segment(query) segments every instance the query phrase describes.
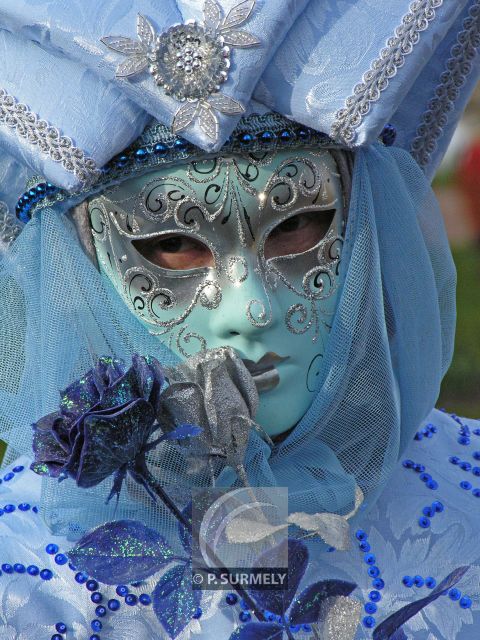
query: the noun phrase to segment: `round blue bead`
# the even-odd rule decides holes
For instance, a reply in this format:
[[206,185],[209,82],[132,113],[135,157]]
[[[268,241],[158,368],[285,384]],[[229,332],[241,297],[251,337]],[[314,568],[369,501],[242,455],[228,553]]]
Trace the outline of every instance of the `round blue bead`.
[[62,622],[57,622],[59,623],[56,623],[55,627],[58,633],[64,634],[67,630],[67,626],[66,624]]
[[366,613],[371,614],[372,614],[376,613],[377,609],[377,605],[376,604],[372,602],[369,602],[365,604],[364,608]]
[[264,611],[264,617],[265,617],[267,621],[272,622],[276,621],[276,615],[272,612],[268,611]]
[[428,517],[428,518],[432,518],[435,514],[435,510],[433,506],[425,506],[422,511],[424,515]]
[[91,621],[91,627],[93,631],[99,631],[101,630],[103,626],[101,621],[97,619],[95,619]]
[[25,512],[31,509],[30,504],[26,503],[22,503],[18,505],[18,509],[21,511]]
[[465,490],[471,490],[472,488],[472,484],[468,481],[461,481],[460,483],[460,487]]
[[311,136],[311,134],[310,130],[301,128],[303,129],[301,129],[297,130],[296,134],[298,139],[299,139],[303,141],[309,140]]
[[38,511],[39,511],[37,506],[33,506],[32,509],[32,510],[34,513],[38,513]]
[[407,588],[413,587],[414,583],[414,579],[410,576],[405,576],[402,578],[402,582],[404,586],[409,587]]
[[475,451],[472,455],[475,460],[480,460],[480,451]]
[[251,613],[248,611],[241,611],[239,615],[239,618],[241,622],[248,622],[251,618]]
[[24,573],[25,573],[26,570],[25,565],[24,565],[20,563],[15,563],[14,566],[14,571],[21,574]]
[[291,624],[290,623],[289,628],[293,633],[296,633],[300,631],[301,627],[301,626],[297,624],[298,625]]
[[360,529],[358,529],[355,534],[357,540],[362,541],[366,540],[368,536],[367,537],[367,533],[364,530]]
[[428,528],[430,525],[430,519],[425,516],[421,516],[418,521],[419,526],[422,528]]
[[129,592],[129,590],[127,586],[123,585],[119,585],[118,587],[117,585],[116,591],[117,595],[121,596],[122,597],[126,596]]
[[370,566],[367,571],[368,575],[372,578],[376,578],[380,575],[380,571],[378,567],[376,566]]
[[392,146],[396,140],[397,132],[395,127],[391,124],[387,124],[383,129],[380,136],[381,140],[385,146]]
[[110,599],[107,604],[108,608],[112,611],[117,611],[120,607],[120,601],[116,599]]
[[364,562],[369,565],[374,565],[376,560],[375,554],[367,553],[364,556]]
[[480,489],[476,488],[472,490],[472,494],[476,497],[480,497]]
[[21,465],[14,467],[13,470],[14,473],[19,473],[23,471],[25,467],[22,465]]
[[285,129],[286,130],[282,130],[279,134],[279,139],[283,142],[289,142],[292,138],[292,134],[289,130]]
[[419,432],[416,432],[414,436],[414,440],[419,441],[423,439],[423,434]]
[[467,461],[462,461],[459,466],[460,466],[461,469],[465,471],[470,471],[472,467],[471,463],[470,463]]
[[199,619],[202,615],[203,612],[201,608],[199,607],[197,607],[197,608],[193,615],[192,614],[192,618],[197,619]]
[[420,481],[426,482],[430,481],[432,478],[430,474],[426,473],[421,473],[419,477],[422,480]]
[[432,506],[435,510],[438,513],[443,512],[445,508],[443,504],[439,501],[434,501],[432,504]]
[[234,593],[228,593],[225,599],[227,604],[230,605],[234,605],[236,604],[238,600],[238,596]]
[[128,594],[125,598],[125,603],[130,606],[134,606],[136,605],[138,601],[138,597],[134,594]]
[[135,151],[135,159],[138,161],[144,161],[148,156],[148,151],[144,148],[140,148]]
[[474,429],[473,432],[475,435],[480,436],[480,429],[476,428],[478,429]]
[[144,593],[139,596],[139,601],[142,605],[147,606],[151,604],[152,600],[150,595]]
[[8,563],[5,563],[1,565],[1,568],[3,572],[8,574],[12,574],[14,570],[12,565]]
[[188,145],[187,141],[181,138],[175,139],[174,146],[177,151],[184,151],[187,149]]
[[433,589],[436,585],[436,580],[432,577],[427,577],[425,580],[425,584],[428,588]]
[[40,578],[46,581],[50,580],[53,576],[53,572],[51,570],[47,569],[44,569],[40,571]]
[[359,542],[359,546],[360,550],[366,553],[370,551],[371,549],[371,547],[368,541],[364,541],[360,543]]
[[375,589],[380,590],[381,590],[385,587],[385,583],[383,579],[379,578],[372,580],[372,585]]
[[478,476],[476,477],[480,476],[480,467],[476,466],[472,468],[472,471],[473,475]]
[[431,489],[432,490],[437,490],[439,485],[438,486],[438,482],[432,479],[432,480],[427,481],[426,484],[427,488]]
[[15,505],[11,504],[6,504],[3,509],[5,513],[12,513],[14,512],[16,508]]
[[364,626],[367,628],[373,628],[375,625],[375,618],[374,618],[371,616],[365,616],[362,621]]
[[40,570],[39,570],[38,566],[34,565],[29,565],[27,568],[27,573],[32,576],[36,576],[39,575]]
[[463,596],[460,600],[459,603],[460,607],[466,609],[470,608],[472,606],[472,602],[471,598],[467,596]]
[[260,142],[265,143],[270,143],[273,139],[274,141],[275,136],[273,132],[269,130],[261,132],[258,136]]
[[58,545],[54,544],[55,543],[51,543],[46,546],[45,550],[47,554],[53,555],[57,553],[59,549]]
[[376,590],[374,590],[369,593],[369,598],[372,602],[376,602],[375,603],[380,601],[382,597],[380,592]]
[[121,155],[116,159],[115,163],[118,168],[122,168],[123,167],[127,164],[128,160],[128,157],[125,155]]
[[250,145],[253,140],[253,136],[251,134],[247,133],[243,133],[238,136],[239,143],[246,146],[246,145]]
[[99,617],[103,617],[107,614],[107,610],[105,606],[101,605],[98,605],[95,610],[95,614]]
[[103,601],[103,596],[100,592],[96,591],[91,594],[91,601],[96,604],[98,604]]
[[419,588],[424,586],[425,582],[422,576],[418,575],[414,576],[414,583],[416,587],[420,587]]
[[16,475],[12,472],[10,472],[4,475],[3,480],[7,482],[14,478],[15,476]]
[[88,579],[88,575],[82,572],[78,572],[75,576],[75,581],[80,584],[84,584]]
[[451,600],[456,601],[460,599],[461,597],[461,593],[458,589],[454,588],[448,592],[448,596],[449,596]]
[[55,556],[55,560],[56,564],[61,565],[67,564],[68,560],[68,557],[64,554],[60,553]]
[[92,592],[97,590],[99,586],[98,582],[95,580],[91,579],[86,582],[86,586],[87,590],[92,591]]
[[90,640],[101,640],[100,636],[97,634],[92,634],[89,639]]
[[168,153],[168,146],[164,144],[160,143],[157,143],[154,147],[154,153],[155,155],[164,156]]
[[51,636],[51,640],[64,640],[62,635],[56,633]]
[[312,631],[312,627],[308,624],[302,624],[301,628],[303,629],[301,630],[307,633],[310,633]]
[[470,444],[470,439],[468,436],[464,435],[461,435],[457,440],[458,443],[465,446]]
[[414,461],[410,459],[405,459],[402,463],[403,467],[408,468],[413,468],[415,465]]

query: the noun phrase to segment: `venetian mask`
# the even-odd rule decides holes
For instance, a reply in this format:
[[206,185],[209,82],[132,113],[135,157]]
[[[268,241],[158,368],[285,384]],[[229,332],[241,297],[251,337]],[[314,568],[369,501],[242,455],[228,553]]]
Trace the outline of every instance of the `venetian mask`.
[[174,167],[164,167],[111,188],[90,200],[89,211],[95,247],[100,267],[130,308],[148,330],[183,358],[202,350],[228,345],[236,350],[253,376],[261,397],[256,421],[272,437],[293,427],[308,409],[318,388],[317,381],[339,294],[339,270],[346,213],[342,181],[334,156],[328,150],[303,148],[276,152],[213,157]]

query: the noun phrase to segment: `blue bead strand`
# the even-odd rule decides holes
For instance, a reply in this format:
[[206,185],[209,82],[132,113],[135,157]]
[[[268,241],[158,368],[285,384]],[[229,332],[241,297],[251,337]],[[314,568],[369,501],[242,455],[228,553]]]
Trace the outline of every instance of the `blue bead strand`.
[[368,540],[368,534],[362,529],[358,529],[355,533],[355,537],[357,541],[359,549],[363,554],[363,560],[368,566],[367,573],[372,580],[373,590],[369,592],[369,601],[364,606],[364,610],[367,615],[363,617],[362,622],[365,628],[370,629],[375,626],[376,621],[372,614],[376,613],[378,608],[377,604],[382,599],[381,590],[385,587],[385,583],[381,577],[380,569],[376,565],[376,556],[371,552],[371,546]]

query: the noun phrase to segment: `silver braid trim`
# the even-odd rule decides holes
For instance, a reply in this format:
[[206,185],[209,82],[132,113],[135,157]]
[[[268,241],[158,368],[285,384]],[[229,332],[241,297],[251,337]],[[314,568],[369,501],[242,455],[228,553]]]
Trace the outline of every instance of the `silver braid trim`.
[[410,152],[419,165],[423,168],[427,167],[448,122],[449,113],[453,111],[461,90],[472,70],[472,62],[480,50],[480,0],[476,0],[470,8],[468,17],[463,21],[462,29],[459,33],[456,42],[451,50],[451,56],[447,61],[434,91],[433,97],[429,102],[416,131],[416,136],[412,142]]
[[18,236],[22,229],[22,225],[18,223],[16,217],[11,214],[5,202],[0,201],[0,249],[8,248]]
[[0,89],[0,124],[8,127],[14,130],[18,136],[24,139],[30,144],[36,146],[47,156],[55,162],[59,163],[69,172],[73,173],[83,185],[91,182],[98,177],[100,173],[93,159],[86,156],[82,150],[75,146],[70,138],[62,135],[60,131],[45,120],[41,119],[24,104],[18,102],[15,97],[7,93],[4,89]]
[[421,32],[426,30],[435,17],[435,11],[443,4],[443,0],[414,0],[409,7],[409,12],[403,17],[402,22],[395,30],[394,35],[387,40],[387,46],[382,49],[378,57],[372,62],[369,70],[363,75],[362,82],[355,86],[352,94],[345,100],[345,107],[337,111],[331,130],[331,137],[338,142],[350,145],[354,142],[357,136],[356,131],[369,111],[372,103],[378,101],[382,92],[386,90],[390,81],[397,73],[398,69],[404,65],[406,56],[410,54],[420,39]]

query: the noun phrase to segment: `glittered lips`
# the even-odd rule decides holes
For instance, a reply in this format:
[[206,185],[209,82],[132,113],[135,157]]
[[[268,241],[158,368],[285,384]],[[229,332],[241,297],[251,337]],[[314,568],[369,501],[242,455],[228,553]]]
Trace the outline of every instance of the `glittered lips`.
[[247,359],[243,359],[243,362],[251,375],[255,383],[258,392],[262,392],[270,390],[276,387],[280,381],[280,376],[276,367],[276,365],[287,360],[289,356],[282,357],[274,352],[266,352],[257,362]]

